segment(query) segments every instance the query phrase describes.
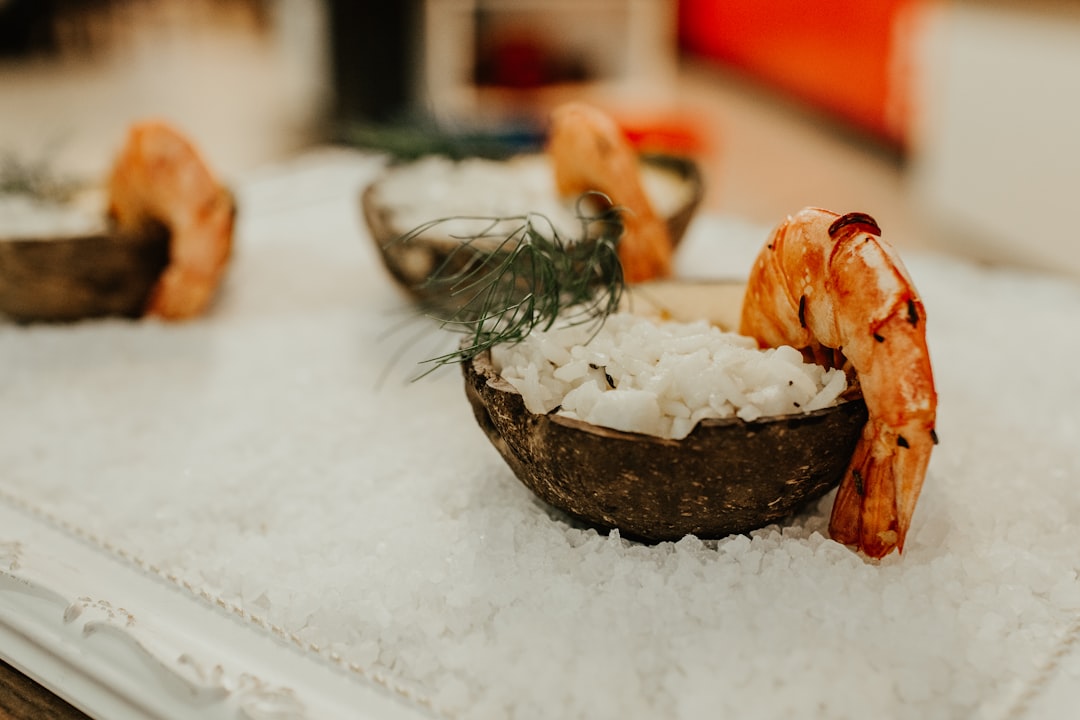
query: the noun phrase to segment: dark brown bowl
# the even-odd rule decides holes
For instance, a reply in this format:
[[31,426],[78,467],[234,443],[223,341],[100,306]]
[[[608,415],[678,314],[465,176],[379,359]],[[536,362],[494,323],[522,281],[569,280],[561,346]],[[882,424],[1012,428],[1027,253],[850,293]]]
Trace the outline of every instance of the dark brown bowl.
[[[431,285],[426,282],[437,269],[445,277],[462,268],[472,260],[472,254],[462,252],[462,241],[438,232],[437,227],[405,242],[401,237],[415,229],[396,225],[392,210],[378,202],[379,179],[366,187],[361,196],[361,209],[372,239],[388,272],[404,289],[420,302],[437,306],[456,306],[458,302],[448,302],[445,285]],[[691,159],[674,156],[653,154],[642,156],[642,163],[673,173],[687,188],[687,200],[665,219],[673,242],[677,245],[682,239],[702,200],[704,189],[702,176],[698,165]],[[477,244],[477,249],[486,252],[493,247]],[[392,165],[385,172],[392,173],[397,166]]]
[[40,238],[0,238],[0,313],[18,322],[63,322],[103,316],[138,317],[142,315],[150,292],[168,261],[168,235],[162,226],[150,226],[138,234],[126,235],[108,231],[90,234]]
[[601,530],[618,528],[624,536],[645,541],[675,540],[689,534],[705,539],[746,532],[781,520],[839,484],[867,418],[867,409],[860,395],[815,412],[763,418],[749,422],[736,418],[702,420],[685,439],[674,440],[608,429],[552,413],[541,415],[528,412],[521,394],[493,370],[488,352],[463,364],[465,389],[477,422],[520,481],[546,502]]

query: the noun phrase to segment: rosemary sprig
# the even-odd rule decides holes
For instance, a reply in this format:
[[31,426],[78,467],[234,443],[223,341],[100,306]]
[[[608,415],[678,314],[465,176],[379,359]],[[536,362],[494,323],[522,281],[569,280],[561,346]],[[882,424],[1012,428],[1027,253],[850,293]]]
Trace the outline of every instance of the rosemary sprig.
[[[409,242],[451,220],[468,220],[486,223],[478,232],[467,236],[451,235],[460,242],[422,285],[427,294],[446,300],[423,308],[442,328],[466,335],[457,350],[426,360],[430,372],[442,366],[465,361],[499,344],[520,342],[535,329],[547,330],[559,319],[574,324],[596,323],[598,329],[606,317],[618,309],[625,284],[616,246],[622,227],[615,209],[596,216],[584,216],[580,203],[581,239],[566,240],[547,217],[537,213],[513,217],[465,217],[436,219],[403,235],[395,242]],[[515,223],[509,231],[501,230],[508,223]]]

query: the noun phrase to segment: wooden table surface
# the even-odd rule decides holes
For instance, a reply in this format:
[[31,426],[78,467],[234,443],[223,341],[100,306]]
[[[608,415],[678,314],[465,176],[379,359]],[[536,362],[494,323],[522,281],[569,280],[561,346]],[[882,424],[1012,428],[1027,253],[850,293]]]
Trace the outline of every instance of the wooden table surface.
[[4,662],[0,661],[0,720],[88,720],[88,716],[62,699],[46,690]]

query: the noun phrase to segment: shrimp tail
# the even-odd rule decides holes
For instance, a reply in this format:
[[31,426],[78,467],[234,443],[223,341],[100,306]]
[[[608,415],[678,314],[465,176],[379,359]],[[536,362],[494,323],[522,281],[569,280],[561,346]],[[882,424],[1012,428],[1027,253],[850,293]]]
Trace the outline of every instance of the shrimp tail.
[[902,549],[903,539],[896,503],[896,469],[888,453],[874,446],[880,445],[881,424],[872,420],[867,422],[836,496],[830,520],[830,534],[834,540],[846,545],[860,547],[868,556],[876,558],[885,557],[894,547]]
[[929,461],[932,443],[911,443],[882,423],[871,420],[866,425],[837,493],[830,520],[830,536],[842,544],[858,547],[870,557],[881,558],[895,549],[902,552]]

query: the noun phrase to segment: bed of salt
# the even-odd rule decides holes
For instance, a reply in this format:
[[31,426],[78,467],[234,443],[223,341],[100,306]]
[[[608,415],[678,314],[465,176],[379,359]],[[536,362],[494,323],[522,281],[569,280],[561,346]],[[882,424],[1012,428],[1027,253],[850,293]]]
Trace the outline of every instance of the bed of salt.
[[[238,247],[223,297],[209,316],[187,324],[98,320],[67,326],[0,326],[1,502],[32,508],[129,554],[216,598],[265,618],[308,643],[282,645],[280,652],[332,654],[433,704],[437,715],[462,718],[753,717],[1025,718],[1044,700],[1075,709],[1077,684],[1055,674],[1080,667],[1076,619],[1080,610],[1076,535],[1080,527],[1080,415],[1077,411],[1080,285],[1023,272],[985,269],[932,254],[906,258],[928,307],[929,340],[940,394],[940,438],[904,554],[871,563],[827,538],[829,496],[785,524],[709,543],[692,538],[648,547],[577,526],[540,503],[517,482],[474,423],[456,371],[409,382],[416,370],[387,332],[401,320],[404,300],[386,276],[358,218],[356,196],[380,162],[352,153],[316,153],[239,181]],[[720,217],[700,217],[680,253],[681,269],[730,276],[746,272],[767,230]]]

